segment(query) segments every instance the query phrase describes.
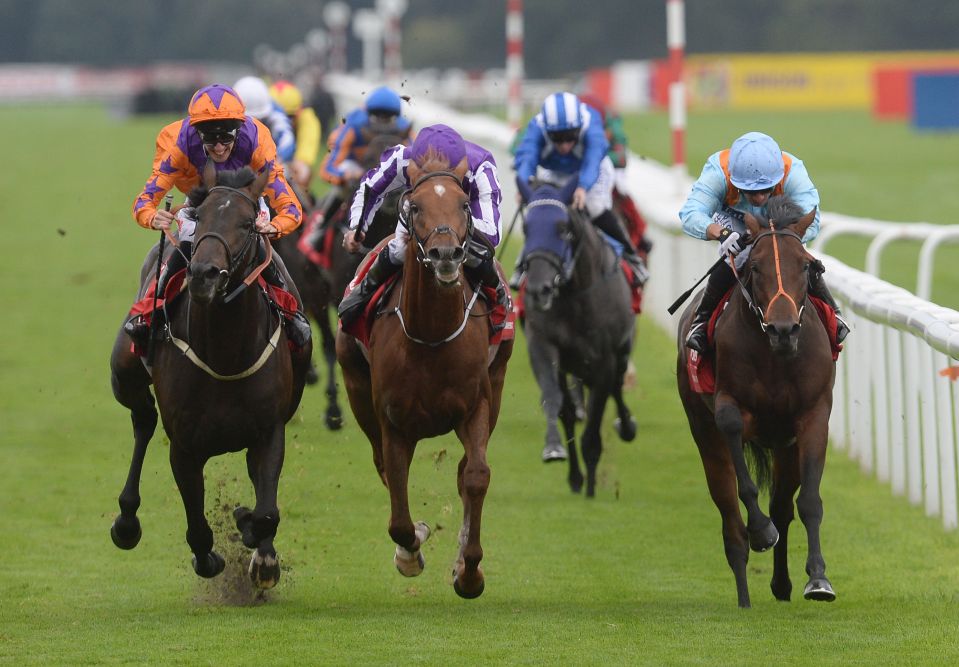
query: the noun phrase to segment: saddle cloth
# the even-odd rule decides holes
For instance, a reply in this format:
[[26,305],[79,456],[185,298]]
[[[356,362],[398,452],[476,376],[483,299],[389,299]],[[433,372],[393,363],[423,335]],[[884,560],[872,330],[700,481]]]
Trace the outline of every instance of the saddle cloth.
[[[712,354],[701,355],[696,351],[685,347],[686,353],[686,367],[691,387],[696,393],[705,394],[712,394],[715,390],[714,359]],[[843,346],[836,342],[837,326],[835,311],[823,301],[810,295],[809,299],[815,308],[820,319],[825,327],[830,342],[833,361],[836,361]],[[709,349],[713,348],[715,329],[717,322],[732,294],[731,288],[722,299],[710,318],[707,328],[707,337]]]
[[[505,340],[513,339],[515,335],[515,310],[510,299],[506,307],[497,303],[495,287],[488,287],[484,285],[481,289],[480,295],[486,302],[489,307],[490,338],[489,343],[492,348]],[[401,274],[397,272],[380,286],[366,305],[362,314],[343,329],[359,341],[365,348],[369,348],[369,340],[380,304],[386,302],[386,298]],[[344,298],[361,283],[382,248],[388,243],[389,239],[385,239],[364,258],[354,278],[347,287],[344,293]],[[502,267],[497,265],[497,270],[501,282],[505,285]]]
[[[279,311],[285,318],[289,319],[299,310],[295,295],[279,287],[267,283],[261,275],[256,282],[265,293],[268,299],[276,305]],[[163,295],[156,298],[156,310],[162,310],[165,304],[173,303],[186,289],[186,269],[181,269],[167,281]],[[141,299],[134,303],[129,312],[129,317],[140,316],[145,323],[151,324],[154,311],[154,295],[156,287],[156,280],[150,282],[147,291]],[[147,351],[133,343],[131,349],[137,356],[146,356]]]

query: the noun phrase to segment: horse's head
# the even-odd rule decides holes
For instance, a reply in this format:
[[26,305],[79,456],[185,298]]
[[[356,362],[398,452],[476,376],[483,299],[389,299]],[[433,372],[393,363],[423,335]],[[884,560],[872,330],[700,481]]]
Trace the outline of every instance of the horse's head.
[[575,178],[561,190],[550,184],[531,184],[518,182],[520,192],[527,203],[524,219],[524,245],[522,253],[522,263],[527,275],[525,297],[528,307],[543,311],[549,310],[559,289],[568,279],[567,265],[571,262],[573,254],[572,248],[576,233],[575,222],[569,214],[568,205],[577,182]]
[[269,169],[264,169],[257,177],[248,166],[235,171],[216,172],[212,161],[208,161],[203,173],[203,184],[190,193],[190,201],[197,205],[197,221],[192,258],[188,270],[190,278],[189,287],[192,298],[201,303],[211,303],[216,296],[225,294],[228,286],[241,278],[239,269],[255,261],[257,234],[254,223],[258,211],[257,198],[261,193],[269,176]]
[[747,278],[753,301],[752,305],[775,352],[789,356],[797,354],[800,328],[808,287],[808,275],[813,259],[802,244],[802,236],[815,218],[816,208],[804,215],[799,207],[785,196],[777,196],[770,199],[767,205],[768,219],[759,219],[747,213],[745,223],[754,242],[746,265],[748,272]]
[[401,218],[415,243],[418,260],[431,268],[440,284],[450,286],[457,284],[461,267],[466,257],[466,245],[472,232],[473,221],[469,205],[469,199],[462,185],[467,168],[466,157],[453,167],[437,153],[432,153],[421,165],[412,160],[407,167],[410,181],[413,185],[403,196],[400,203]]

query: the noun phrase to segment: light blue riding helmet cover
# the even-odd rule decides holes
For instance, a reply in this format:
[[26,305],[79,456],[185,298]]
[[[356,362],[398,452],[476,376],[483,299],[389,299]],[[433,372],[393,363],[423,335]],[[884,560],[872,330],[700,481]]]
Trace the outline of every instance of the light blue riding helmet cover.
[[581,127],[580,108],[580,100],[573,94],[566,91],[549,95],[544,102],[541,112],[545,122],[545,128],[547,132],[577,129]]
[[730,180],[737,189],[750,191],[767,189],[776,186],[784,177],[784,166],[782,152],[775,140],[765,134],[758,132],[749,132],[738,138],[731,146],[729,157]]

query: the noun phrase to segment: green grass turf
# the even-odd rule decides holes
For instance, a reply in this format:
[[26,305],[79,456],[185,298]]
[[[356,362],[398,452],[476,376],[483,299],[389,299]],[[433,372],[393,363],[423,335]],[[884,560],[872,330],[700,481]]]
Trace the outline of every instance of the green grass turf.
[[331,434],[322,426],[322,390],[310,387],[291,426],[279,497],[283,516],[276,543],[285,570],[278,588],[255,600],[241,572],[248,555],[229,539],[228,509],[253,500],[241,455],[218,458],[207,467],[208,513],[229,570],[211,582],[192,573],[181,504],[166,460],[169,442],[159,431],[143,467],[142,543],[130,553],[115,549],[108,534],[133,447],[129,418],[110,393],[108,359],[114,333],[135,291],[137,270],[155,235],[135,226],[128,209],[148,173],[159,117],[117,122],[95,107],[0,111],[0,123],[15,130],[5,142],[18,167],[5,172],[4,220],[7,229],[0,295],[0,471],[0,514],[8,545],[0,562],[0,662],[14,664],[463,664],[956,664],[959,536],[860,472],[841,452],[831,452],[823,485],[823,550],[839,600],[832,604],[803,602],[805,531],[795,523],[790,544],[794,602],[776,603],[768,590],[772,554],[753,554],[749,567],[753,610],[737,609],[733,577],[724,559],[719,525],[675,390],[673,343],[648,320],[641,318],[635,358],[640,378],[627,399],[640,425],[635,443],[620,443],[607,423],[597,498],[588,501],[567,491],[564,466],[539,462],[544,426],[522,339],[517,344],[507,379],[503,410],[488,453],[493,476],[484,514],[486,592],[476,601],[459,600],[451,588],[450,572],[461,511],[453,477],[462,446],[450,436],[422,442],[411,472],[412,513],[438,530],[425,547],[426,571],[417,579],[403,579],[393,568],[386,492],[375,475],[368,444],[349,415],[344,430]]

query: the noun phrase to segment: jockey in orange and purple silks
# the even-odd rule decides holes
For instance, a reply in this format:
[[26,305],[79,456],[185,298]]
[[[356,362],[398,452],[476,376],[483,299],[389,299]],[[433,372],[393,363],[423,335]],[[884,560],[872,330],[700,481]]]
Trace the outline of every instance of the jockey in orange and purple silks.
[[[261,199],[261,214],[256,221],[257,231],[272,238],[278,238],[296,229],[302,223],[302,208],[286,180],[282,166],[277,159],[276,148],[269,131],[262,123],[246,114],[244,104],[229,86],[214,84],[198,90],[191,99],[188,117],[163,127],[157,138],[152,174],[133,203],[133,216],[143,228],[167,230],[176,219],[179,251],[171,254],[161,278],[160,295],[167,279],[185,266],[190,259],[196,222],[194,209],[188,203],[175,215],[158,207],[165,194],[174,187],[186,194],[199,184],[201,173],[208,160],[212,160],[217,171],[232,170],[249,167],[256,173],[270,172],[264,195],[275,215],[271,220]],[[310,327],[302,313],[302,301],[279,256],[274,253],[272,263],[262,274],[267,281],[294,294],[300,310],[288,320],[287,337],[298,347],[303,347],[310,338]],[[149,332],[149,326],[140,318],[134,318],[123,327],[138,345]],[[265,246],[261,243],[258,249],[260,262],[265,259]]]

